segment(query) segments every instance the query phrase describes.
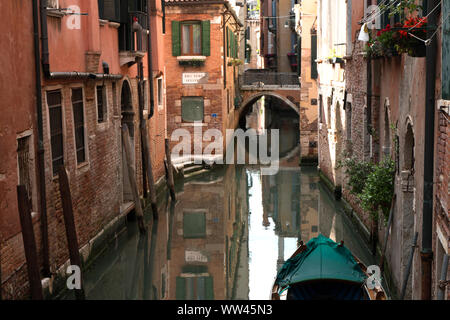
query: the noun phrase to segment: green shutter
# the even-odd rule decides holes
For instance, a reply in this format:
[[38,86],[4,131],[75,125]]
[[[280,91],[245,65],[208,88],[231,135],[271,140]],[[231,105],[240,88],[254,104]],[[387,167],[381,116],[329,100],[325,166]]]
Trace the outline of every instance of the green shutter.
[[[450,100],[450,20],[446,19],[443,23],[442,32],[442,69],[441,73],[442,79],[442,98],[445,100]],[[450,1],[443,1],[442,4],[443,8],[442,9],[442,20],[449,16],[450,12]]]
[[176,300],[184,300],[185,298],[185,278],[181,277],[176,277]]
[[213,278],[214,277],[206,277],[205,280],[205,296],[206,300],[213,300],[214,298]]
[[225,29],[227,30],[226,34],[227,40],[226,38],[227,49],[226,47],[227,51],[227,57],[231,56],[230,55],[230,31],[228,27]]
[[317,62],[316,64],[317,54],[317,35],[315,34],[311,34],[311,79],[317,79],[318,77]]
[[202,54],[205,56],[210,56],[210,21],[208,20],[206,20],[201,22],[202,30]]
[[180,30],[180,22],[178,21],[172,21],[172,52],[173,56],[177,56],[181,55],[181,49]]

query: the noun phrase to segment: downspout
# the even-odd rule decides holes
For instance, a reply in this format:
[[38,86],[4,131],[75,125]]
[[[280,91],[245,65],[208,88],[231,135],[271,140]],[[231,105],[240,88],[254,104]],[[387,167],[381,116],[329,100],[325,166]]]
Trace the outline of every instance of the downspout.
[[[421,272],[421,300],[431,300],[432,285],[432,261],[433,257],[432,244],[433,198],[434,157],[435,110],[436,69],[437,47],[437,41],[435,38],[426,48],[426,92],[424,146],[424,177],[423,194],[422,227]],[[428,26],[436,27],[439,13],[435,8],[437,4],[437,0],[428,0],[427,12],[431,13],[428,18]]]
[[[47,277],[50,276],[49,250],[48,241],[47,209],[46,204],[46,191],[45,174],[44,155],[43,132],[42,97],[42,87],[41,78],[40,59],[39,30],[39,7],[38,0],[33,0],[33,24],[34,50],[36,90],[36,103],[37,123],[38,139],[37,146],[38,170],[39,178],[40,210],[41,234],[43,262],[43,275]],[[46,1],[41,1],[41,10],[43,5],[46,5]],[[43,20],[41,11],[41,21]]]
[[150,14],[151,0],[147,0],[148,22],[148,41],[147,39],[148,45],[147,61],[149,88],[149,96],[150,108],[148,116],[148,120],[152,118],[154,113],[154,88],[152,59],[152,55],[153,49],[152,51],[151,32],[151,16]]
[[226,11],[222,14],[223,24],[223,69],[223,75],[224,81],[223,88],[226,89],[227,83],[227,66],[226,62],[227,56],[227,43],[226,20]]

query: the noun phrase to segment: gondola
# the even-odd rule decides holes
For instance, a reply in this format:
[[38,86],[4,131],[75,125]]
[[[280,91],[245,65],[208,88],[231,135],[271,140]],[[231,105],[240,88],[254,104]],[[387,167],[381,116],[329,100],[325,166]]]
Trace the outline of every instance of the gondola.
[[[373,285],[369,285],[367,279],[372,276],[369,272],[368,268],[345,247],[343,242],[338,243],[320,234],[319,236],[310,240],[306,245],[302,243],[293,255],[287,260],[279,271],[272,289],[271,300],[280,300],[280,296],[286,297],[287,300],[387,300],[385,292],[379,280]],[[282,295],[287,291],[286,296]]]

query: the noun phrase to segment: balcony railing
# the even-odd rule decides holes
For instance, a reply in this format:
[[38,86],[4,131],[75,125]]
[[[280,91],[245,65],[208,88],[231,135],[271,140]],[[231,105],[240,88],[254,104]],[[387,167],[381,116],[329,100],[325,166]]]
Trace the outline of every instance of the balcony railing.
[[128,13],[128,19],[127,23],[122,23],[119,29],[119,50],[122,51],[139,52],[143,52],[147,51],[148,46],[147,45],[148,39],[147,35],[148,25],[148,18],[147,13],[138,11],[133,11]]
[[248,70],[243,73],[240,77],[240,83],[241,87],[244,86],[261,87],[268,86],[291,87],[299,87],[299,78],[297,73],[292,73],[274,72],[268,71],[264,69],[259,70],[255,69],[256,70]]

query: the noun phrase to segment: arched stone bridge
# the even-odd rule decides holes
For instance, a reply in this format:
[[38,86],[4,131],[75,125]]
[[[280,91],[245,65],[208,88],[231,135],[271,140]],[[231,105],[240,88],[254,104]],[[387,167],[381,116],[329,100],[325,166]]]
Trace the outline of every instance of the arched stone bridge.
[[240,77],[240,87],[242,99],[241,108],[247,109],[263,96],[277,98],[275,99],[281,101],[293,109],[299,116],[300,141],[301,151],[301,158],[304,159],[317,156],[317,105],[301,103],[301,92],[299,79],[297,73],[281,73],[269,72],[265,70],[248,70]]

